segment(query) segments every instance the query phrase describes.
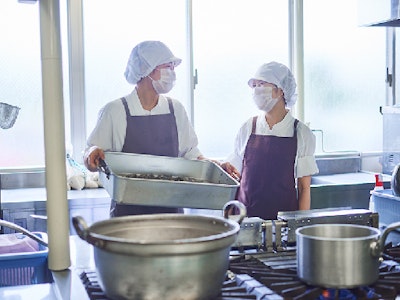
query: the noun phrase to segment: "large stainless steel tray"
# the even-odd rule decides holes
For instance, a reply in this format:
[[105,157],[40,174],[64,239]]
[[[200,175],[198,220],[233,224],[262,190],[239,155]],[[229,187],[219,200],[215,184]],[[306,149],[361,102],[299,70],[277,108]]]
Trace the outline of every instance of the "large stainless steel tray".
[[[111,175],[108,180],[104,173],[100,172],[100,180],[103,186],[114,200],[122,204],[133,204],[178,207],[212,209],[221,209],[227,201],[234,200],[239,183],[225,172],[221,167],[209,161],[189,160],[182,158],[174,158],[170,157],[114,152],[105,152],[105,160],[111,171]],[[135,178],[130,178],[123,175],[126,174],[142,174],[190,177],[207,182],[197,182],[162,180]]]

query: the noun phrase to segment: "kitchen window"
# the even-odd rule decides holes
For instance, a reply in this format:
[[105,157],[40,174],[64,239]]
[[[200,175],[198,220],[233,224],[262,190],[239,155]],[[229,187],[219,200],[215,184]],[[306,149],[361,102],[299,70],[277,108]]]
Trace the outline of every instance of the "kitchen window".
[[145,40],[159,40],[165,43],[177,57],[182,59],[183,63],[176,68],[177,78],[176,84],[169,96],[179,99],[187,108],[190,102],[188,84],[189,73],[188,66],[188,57],[186,35],[186,0],[175,0],[171,1],[155,0],[138,1],[126,0],[116,0],[111,2],[107,0],[83,0],[84,53],[85,62],[86,114],[86,120],[87,136],[91,133],[96,123],[99,110],[108,102],[124,96],[131,92],[134,87],[125,80],[124,73],[131,50],[137,44]]
[[[105,104],[130,92],[133,87],[126,82],[123,75],[129,54],[134,45],[145,39],[159,39],[166,43],[184,61],[177,69],[177,84],[170,95],[180,100],[186,107],[198,134],[201,149],[207,157],[223,158],[231,152],[236,133],[242,123],[258,112],[253,105],[247,82],[261,63],[274,60],[290,65],[294,47],[289,38],[289,9],[294,1],[270,0],[230,1],[224,0],[175,0],[171,1],[155,0],[143,1],[121,0],[83,0],[83,21],[85,86],[82,107],[86,121],[81,131],[87,136],[95,125],[99,109]],[[352,150],[363,151],[380,150],[382,143],[380,105],[385,105],[385,28],[359,27],[357,23],[357,0],[306,0],[304,4],[304,65],[305,101],[304,120],[318,135],[321,129],[324,135],[325,150],[332,151]],[[5,102],[22,107],[14,128],[0,131],[0,168],[33,167],[44,164],[40,61],[40,49],[38,4],[21,4],[14,0],[3,0],[0,4],[0,15],[2,43],[0,50],[0,102]],[[74,113],[69,117],[69,96],[66,13],[66,1],[60,1],[61,9],[66,127],[66,137],[73,142],[75,136],[70,134],[69,122],[75,124]],[[196,74],[198,82],[192,91],[190,76]],[[83,149],[74,149],[75,158],[80,159]]]
[[[10,129],[0,129],[0,169],[8,169],[8,171],[42,168],[44,164],[44,145],[41,66],[39,12],[38,3],[27,4],[20,3],[16,0],[1,0],[0,5],[0,35],[1,39],[0,56],[0,102],[19,107],[21,107],[14,124]],[[68,80],[67,32],[65,14],[61,14],[61,20],[63,63],[64,99],[69,99]],[[69,102],[65,100],[66,124],[66,137],[69,133]],[[60,1],[60,11],[66,12],[66,1]]]
[[199,138],[200,149],[209,157],[225,158],[232,151],[235,137],[240,127],[248,118],[259,113],[252,99],[252,91],[246,83],[261,64],[271,61],[277,61],[288,65],[289,57],[288,22],[288,2],[279,0],[269,1],[234,1],[224,0],[222,1],[193,1],[193,35],[194,67],[197,71],[198,81],[194,91],[194,125]]
[[[385,92],[386,60],[385,47],[386,27],[358,27],[357,1],[334,1],[306,0],[304,4],[304,34],[305,96],[305,121],[310,123],[311,128],[317,130],[315,134],[319,143],[319,152],[328,151],[356,151],[369,152],[382,151],[382,116],[379,111],[380,106],[385,105],[386,97]],[[322,134],[324,145],[322,150]]]

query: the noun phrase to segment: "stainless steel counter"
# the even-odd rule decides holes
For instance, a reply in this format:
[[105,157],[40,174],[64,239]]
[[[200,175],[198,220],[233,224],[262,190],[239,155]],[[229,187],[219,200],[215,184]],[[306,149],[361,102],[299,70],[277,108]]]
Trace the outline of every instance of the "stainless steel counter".
[[[354,172],[350,173],[331,174],[323,175],[317,175],[312,177],[312,185],[334,185],[369,184],[374,186],[375,182],[375,173],[369,172]],[[382,174],[382,178],[385,185],[390,185],[391,175]]]
[[[40,216],[47,216],[46,188],[29,188],[27,189],[6,189],[0,191],[2,199],[1,207],[3,214],[3,219],[21,226],[31,231],[47,232],[47,224],[46,220],[41,219]],[[102,188],[97,188],[93,189],[71,190],[67,193],[69,212],[70,216],[81,215],[91,223],[109,217],[110,198],[106,190]],[[70,234],[76,234],[72,224],[70,224]],[[3,233],[13,233],[11,229],[5,228]]]
[[[36,285],[31,285],[11,287],[4,288],[0,288],[0,298],[6,300],[19,300],[32,299],[30,300],[42,299],[51,300],[58,299],[53,288],[53,284],[38,284]],[[82,299],[80,298],[74,298],[77,299]],[[81,298],[84,299],[86,298]]]

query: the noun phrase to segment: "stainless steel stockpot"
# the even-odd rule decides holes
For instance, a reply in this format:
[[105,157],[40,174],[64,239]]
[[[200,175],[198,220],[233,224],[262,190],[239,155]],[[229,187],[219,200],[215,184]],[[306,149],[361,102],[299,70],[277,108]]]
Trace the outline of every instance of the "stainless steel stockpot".
[[297,248],[297,272],[300,279],[311,285],[315,285],[330,288],[349,288],[368,285],[373,283],[379,278],[379,272],[380,258],[387,236],[390,231],[400,227],[400,222],[389,225],[383,232],[382,235],[378,229],[366,226],[347,224],[320,224],[302,227],[296,230]]
[[[94,257],[100,285],[110,299],[214,299],[220,291],[229,263],[229,254],[231,246],[235,241],[240,228],[236,221],[214,216],[174,214],[155,214],[153,215],[143,215],[119,217],[97,222],[88,227],[81,216],[73,217],[73,224],[78,234],[81,238],[94,246]],[[230,201],[224,208],[232,204],[239,205],[241,209],[241,219],[245,218],[246,210],[238,201]]]

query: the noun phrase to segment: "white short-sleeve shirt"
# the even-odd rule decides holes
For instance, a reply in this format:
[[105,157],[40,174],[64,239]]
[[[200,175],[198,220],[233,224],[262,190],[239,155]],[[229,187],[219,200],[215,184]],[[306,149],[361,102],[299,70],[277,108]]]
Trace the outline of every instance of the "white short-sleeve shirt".
[[[121,151],[125,141],[127,121],[126,120],[126,113],[121,98],[108,103],[100,110],[97,123],[89,137],[87,143],[89,147],[95,145],[101,148],[105,151]],[[202,155],[198,147],[198,140],[192,125],[189,120],[184,106],[178,100],[172,99],[178,134],[179,150],[179,157],[184,157],[188,159],[195,159]],[[150,111],[143,109],[137,94],[136,88],[129,95],[125,96],[131,116],[140,116],[166,114],[170,112],[167,98],[163,95],[159,95],[159,100],[156,106]]]
[[[311,130],[303,123],[299,121],[297,127],[297,152],[294,169],[295,171],[294,177],[298,178],[315,174],[319,172],[314,156],[316,141],[315,137]],[[272,135],[280,137],[292,137],[294,133],[294,124],[295,118],[288,112],[282,121],[274,125],[271,130],[265,118],[265,114],[259,115],[257,118],[255,135]],[[242,172],[242,163],[247,143],[252,131],[252,122],[253,118],[249,118],[241,127],[236,137],[234,145],[234,152],[228,156],[227,160],[237,168],[239,172]]]

